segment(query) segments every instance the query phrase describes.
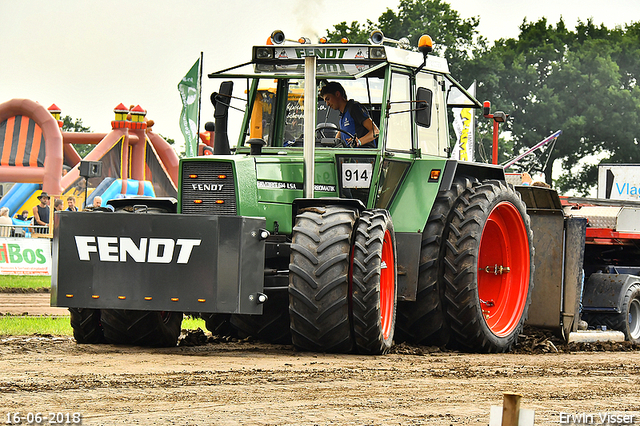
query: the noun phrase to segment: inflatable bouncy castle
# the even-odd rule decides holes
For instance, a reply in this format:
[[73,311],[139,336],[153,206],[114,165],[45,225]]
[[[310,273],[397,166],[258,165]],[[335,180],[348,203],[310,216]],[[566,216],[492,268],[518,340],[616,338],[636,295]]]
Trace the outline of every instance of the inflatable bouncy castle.
[[[101,195],[104,204],[108,199],[129,195],[176,196],[178,180],[178,157],[172,147],[160,136],[150,129],[154,122],[146,120],[146,112],[140,105],[127,109],[122,103],[114,108],[115,117],[111,124],[112,130],[108,133],[79,133],[62,131],[61,111],[55,104],[47,109],[38,103],[25,99],[14,99],[0,105],[0,182],[12,182],[16,183],[0,201],[0,207],[7,206],[12,216],[23,210],[30,211],[37,202],[37,197],[42,191],[62,199],[73,194],[81,207],[87,193],[89,204],[94,196]],[[102,162],[101,175],[87,180],[79,174],[79,165],[81,160]],[[74,144],[96,144],[91,151],[83,160],[74,148]]]

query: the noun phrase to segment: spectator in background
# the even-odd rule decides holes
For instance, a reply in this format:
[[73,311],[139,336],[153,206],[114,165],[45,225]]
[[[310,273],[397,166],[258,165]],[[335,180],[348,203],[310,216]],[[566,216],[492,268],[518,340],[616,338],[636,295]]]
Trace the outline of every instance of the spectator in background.
[[85,211],[93,211],[100,208],[102,204],[102,198],[99,196],[95,196],[92,201],[92,205],[89,206],[85,208]]
[[[49,205],[50,199],[49,195],[45,192],[43,192],[37,197],[41,204],[35,206],[33,209],[34,225],[43,226],[47,226],[48,228],[49,223],[50,209]],[[40,229],[33,232],[47,233],[47,229],[42,228]]]
[[11,231],[13,223],[9,215],[9,208],[3,206],[0,210],[0,237],[8,237],[11,235]]
[[[30,231],[28,227],[23,227],[25,228],[14,228],[14,233],[13,231],[14,236],[19,237],[24,237],[28,235],[30,236]],[[27,210],[23,210],[21,214],[20,215],[16,215],[16,219],[23,222],[30,222],[29,213]]]
[[78,211],[78,207],[75,204],[76,200],[75,196],[71,195],[67,197],[67,200],[68,208],[65,210],[70,211]]
[[540,181],[535,181],[530,185],[533,186],[548,188],[551,188],[551,185],[547,184],[546,182]]
[[63,209],[63,203],[62,199],[55,199],[54,202],[54,211],[62,211]]

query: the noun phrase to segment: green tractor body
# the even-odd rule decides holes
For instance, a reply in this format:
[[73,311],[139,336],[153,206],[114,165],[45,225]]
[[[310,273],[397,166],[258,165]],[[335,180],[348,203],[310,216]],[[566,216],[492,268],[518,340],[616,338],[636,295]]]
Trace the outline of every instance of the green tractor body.
[[[531,229],[526,209],[517,192],[506,183],[502,167],[450,159],[448,106],[481,108],[481,104],[450,76],[445,59],[385,45],[271,45],[254,47],[252,62],[208,75],[222,82],[219,93],[213,95],[216,123],[214,155],[181,160],[178,205],[168,200],[112,200],[116,213],[56,214],[52,305],[70,307],[77,340],[159,345],[174,344],[175,318],[182,312],[201,314],[211,332],[253,336],[270,341],[293,344],[301,350],[384,354],[396,340],[488,352],[508,350],[514,343],[526,317],[534,267]],[[326,81],[340,81],[349,96],[365,106],[379,132],[375,146],[350,148],[338,134],[340,117],[317,94]],[[228,148],[228,109],[235,96],[242,99],[244,113],[235,149]],[[138,214],[154,210],[164,214]]]

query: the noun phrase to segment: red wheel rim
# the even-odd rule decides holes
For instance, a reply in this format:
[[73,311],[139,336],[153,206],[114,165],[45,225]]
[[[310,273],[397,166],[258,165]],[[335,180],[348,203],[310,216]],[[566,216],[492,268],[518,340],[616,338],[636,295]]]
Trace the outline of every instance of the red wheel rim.
[[381,256],[380,285],[380,303],[381,323],[382,333],[385,340],[389,339],[392,330],[395,299],[395,259],[393,246],[390,232],[386,229],[384,237]]
[[522,218],[517,208],[509,202],[500,202],[490,213],[482,233],[478,258],[478,294],[484,319],[488,327],[497,337],[505,337],[514,331],[520,322],[528,297],[530,274],[530,258],[528,233]]

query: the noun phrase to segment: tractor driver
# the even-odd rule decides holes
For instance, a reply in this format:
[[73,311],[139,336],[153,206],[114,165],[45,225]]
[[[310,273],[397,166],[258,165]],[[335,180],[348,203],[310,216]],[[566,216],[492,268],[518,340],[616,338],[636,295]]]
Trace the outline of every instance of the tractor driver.
[[376,148],[376,141],[379,131],[377,127],[371,119],[367,109],[358,102],[352,99],[348,99],[344,88],[340,83],[332,81],[325,84],[319,93],[329,108],[340,111],[341,115],[340,122],[340,128],[356,136],[355,142],[348,135],[341,135],[339,136],[353,147]]

